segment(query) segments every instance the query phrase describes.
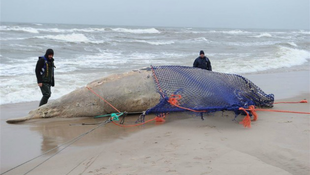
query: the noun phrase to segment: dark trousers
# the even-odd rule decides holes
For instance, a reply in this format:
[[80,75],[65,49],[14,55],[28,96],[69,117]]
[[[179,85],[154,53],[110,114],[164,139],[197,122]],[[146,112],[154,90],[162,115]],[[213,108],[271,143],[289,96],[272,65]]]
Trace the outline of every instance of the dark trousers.
[[40,102],[39,106],[41,106],[47,103],[49,98],[50,98],[51,94],[51,85],[46,83],[43,83],[41,88],[40,86],[41,91],[43,96]]

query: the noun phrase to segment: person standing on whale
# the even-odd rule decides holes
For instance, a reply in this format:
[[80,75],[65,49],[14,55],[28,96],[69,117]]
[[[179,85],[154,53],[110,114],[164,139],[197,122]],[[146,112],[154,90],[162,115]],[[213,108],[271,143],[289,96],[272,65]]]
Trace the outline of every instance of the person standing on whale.
[[35,72],[37,80],[38,86],[39,86],[43,96],[41,99],[39,106],[41,106],[47,103],[51,95],[51,85],[53,88],[55,84],[54,75],[54,68],[56,68],[54,64],[54,60],[53,55],[54,57],[54,51],[51,49],[47,49],[45,54],[44,56],[40,56],[38,60],[36,65]]

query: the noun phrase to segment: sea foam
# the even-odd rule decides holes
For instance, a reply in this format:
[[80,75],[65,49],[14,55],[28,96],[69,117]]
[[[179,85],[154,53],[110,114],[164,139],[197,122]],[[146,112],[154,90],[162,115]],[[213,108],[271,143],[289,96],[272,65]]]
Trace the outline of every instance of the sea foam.
[[258,57],[250,59],[246,58],[232,58],[215,61],[212,62],[215,71],[227,73],[249,73],[269,70],[283,68],[287,68],[304,64],[310,60],[310,52],[303,50],[286,47],[278,46],[277,52],[273,55],[268,56],[264,57]]
[[36,29],[31,27],[27,27],[13,26],[8,27],[10,26],[0,26],[0,31],[10,31],[23,32],[32,33],[36,34],[40,32]]
[[88,38],[83,34],[75,33],[71,33],[73,34],[67,34],[53,35],[37,36],[36,38],[44,39],[48,39],[62,41],[66,42],[81,43],[104,43],[104,41],[93,41]]
[[269,33],[262,33],[260,34],[252,37],[260,38],[263,37],[271,37],[273,36]]
[[154,28],[142,29],[136,29],[120,28],[113,28],[110,30],[117,32],[131,33],[140,34],[157,34],[161,32],[159,31],[158,30]]

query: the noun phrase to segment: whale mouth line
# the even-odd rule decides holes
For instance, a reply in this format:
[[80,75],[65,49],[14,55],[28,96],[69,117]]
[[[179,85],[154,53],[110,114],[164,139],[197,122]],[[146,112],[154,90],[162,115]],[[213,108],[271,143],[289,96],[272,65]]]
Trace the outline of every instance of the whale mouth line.
[[16,118],[14,119],[10,119],[6,121],[8,124],[14,124],[26,121],[29,119],[27,118]]

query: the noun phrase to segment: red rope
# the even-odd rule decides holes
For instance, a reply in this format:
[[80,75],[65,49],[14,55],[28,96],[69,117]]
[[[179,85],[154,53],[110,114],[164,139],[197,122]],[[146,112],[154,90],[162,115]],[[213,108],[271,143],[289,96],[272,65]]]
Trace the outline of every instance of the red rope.
[[179,101],[177,101],[183,97],[180,95],[178,95],[172,94],[169,99],[168,102],[173,106],[175,106],[179,108],[194,112],[207,112],[206,110],[200,111],[194,110],[189,108],[183,107],[179,105]]
[[276,110],[266,109],[256,108],[252,105],[247,109],[245,109],[241,107],[240,106],[239,110],[243,110],[247,115],[243,120],[243,121],[240,122],[240,124],[243,124],[245,128],[246,127],[250,128],[251,126],[251,122],[250,117],[247,111],[249,111],[253,114],[254,118],[253,120],[255,121],[257,120],[257,116],[256,111],[260,111],[275,112],[289,113],[304,114],[310,114],[310,112],[304,112],[292,111],[280,110]]
[[[155,120],[157,122],[164,122],[165,115],[162,116],[164,117],[160,117],[156,116],[155,118],[145,121],[145,122],[132,125],[125,125],[117,123],[113,121],[113,117],[111,118],[111,122],[116,125],[122,127],[130,127],[139,126],[150,122]],[[121,113],[119,110],[106,100],[94,91],[89,87],[85,87],[89,90],[94,94],[100,98],[102,100],[108,104],[114,109],[118,112]]]
[[97,96],[102,100],[108,104],[119,113],[121,113],[119,110],[110,103],[104,99],[104,98],[99,95],[89,87],[86,87],[87,89],[91,91],[91,92]]
[[[293,111],[279,110],[274,110],[266,109],[262,109],[258,108],[260,109],[253,109],[256,111],[260,111],[275,112],[290,113],[305,114],[310,114],[310,112],[303,112]],[[248,110],[250,109],[245,109]]]
[[307,100],[300,100],[302,101],[294,102],[274,102],[273,104],[287,103],[308,103]]

